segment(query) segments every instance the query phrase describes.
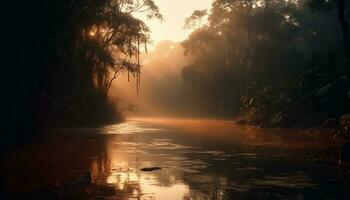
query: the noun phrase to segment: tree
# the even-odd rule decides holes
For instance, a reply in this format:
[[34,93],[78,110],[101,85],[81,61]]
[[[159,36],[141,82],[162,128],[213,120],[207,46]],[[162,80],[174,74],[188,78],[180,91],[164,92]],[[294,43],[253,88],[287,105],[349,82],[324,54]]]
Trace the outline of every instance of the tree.
[[[88,0],[84,1],[70,0],[55,0],[45,1],[37,0],[35,1],[14,1],[6,4],[7,10],[4,14],[8,17],[6,24],[10,31],[6,32],[3,48],[10,50],[4,61],[5,102],[6,108],[4,112],[8,117],[6,122],[7,126],[5,131],[17,135],[46,125],[104,123],[108,121],[120,119],[110,101],[108,94],[111,83],[120,73],[125,72],[131,73],[139,81],[140,71],[139,58],[140,46],[147,44],[149,37],[149,30],[145,23],[133,16],[134,12],[143,12],[146,16],[162,19],[158,8],[153,0]],[[20,128],[18,124],[24,124]],[[22,128],[26,131],[18,130]]]
[[344,50],[345,54],[346,64],[349,65],[350,59],[350,48],[349,17],[350,12],[349,9],[349,1],[345,0],[314,0],[310,2],[310,5],[313,10],[328,10],[337,9],[338,15],[339,24],[340,24],[342,32]]
[[195,10],[191,15],[191,16],[185,19],[185,23],[184,28],[187,29],[195,29],[193,30],[200,28],[202,25],[202,20],[207,14],[207,10]]

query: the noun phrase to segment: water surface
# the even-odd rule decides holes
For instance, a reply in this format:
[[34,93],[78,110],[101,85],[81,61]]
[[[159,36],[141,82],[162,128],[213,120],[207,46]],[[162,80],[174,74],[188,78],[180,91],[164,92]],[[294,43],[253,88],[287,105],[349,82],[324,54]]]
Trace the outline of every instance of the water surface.
[[[327,157],[324,153],[326,145],[311,136],[295,133],[290,131],[270,130],[234,126],[230,121],[221,120],[134,118],[123,123],[95,128],[56,129],[48,136],[5,157],[1,172],[4,197],[14,199],[115,199],[119,200],[130,199],[154,199],[167,200],[190,199],[346,199],[350,194],[348,180],[334,162],[314,162],[314,158]],[[140,171],[146,167],[160,167],[163,169],[150,172]]]

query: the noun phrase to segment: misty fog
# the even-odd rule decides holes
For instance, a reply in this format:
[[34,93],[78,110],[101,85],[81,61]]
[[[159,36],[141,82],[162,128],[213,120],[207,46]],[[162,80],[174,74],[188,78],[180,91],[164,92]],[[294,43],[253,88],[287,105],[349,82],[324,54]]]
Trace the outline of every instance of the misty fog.
[[154,49],[141,55],[142,68],[141,73],[141,82],[139,95],[137,94],[136,87],[136,81],[131,74],[129,81],[127,72],[122,73],[118,79],[114,82],[110,95],[117,99],[119,108],[126,115],[142,115],[165,116],[194,116],[198,114],[198,109],[186,89],[183,77],[182,76],[182,69],[191,63],[191,57],[184,54],[184,50],[180,43],[168,40],[166,41],[162,41],[155,45]]

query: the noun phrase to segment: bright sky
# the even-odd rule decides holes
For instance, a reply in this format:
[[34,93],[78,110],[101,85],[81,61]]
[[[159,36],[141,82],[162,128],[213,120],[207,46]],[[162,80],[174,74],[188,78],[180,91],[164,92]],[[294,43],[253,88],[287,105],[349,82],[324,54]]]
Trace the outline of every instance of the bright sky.
[[201,10],[206,9],[209,11],[211,6],[212,0],[154,0],[159,7],[160,11],[164,18],[163,23],[158,20],[145,20],[145,21],[152,31],[151,38],[153,41],[153,45],[157,44],[160,41],[164,40],[181,41],[187,38],[191,30],[183,29],[184,22],[186,18],[190,16],[194,10]]

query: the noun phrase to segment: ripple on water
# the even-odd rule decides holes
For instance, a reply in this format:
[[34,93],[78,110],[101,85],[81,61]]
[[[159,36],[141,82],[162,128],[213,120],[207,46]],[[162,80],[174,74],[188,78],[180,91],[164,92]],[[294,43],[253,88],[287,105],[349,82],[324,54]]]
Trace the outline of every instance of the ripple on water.
[[195,153],[200,154],[210,154],[214,156],[219,156],[224,154],[224,152],[220,151],[206,150],[208,151],[195,151]]
[[186,146],[164,141],[158,142],[153,141],[150,143],[146,143],[140,147],[142,148],[152,150],[183,150],[193,148],[195,147]]
[[237,170],[248,171],[263,171],[263,169],[255,167],[251,167],[247,166],[245,167],[240,167],[236,168]]
[[188,158],[180,156],[174,156],[169,158],[170,160],[179,161],[183,161],[188,159]]
[[310,179],[309,179],[305,176],[300,175],[286,174],[288,175],[280,176],[266,176],[262,179],[256,180],[258,179],[254,179],[253,182],[254,184],[259,186],[274,187],[280,187],[292,189],[302,189],[308,187],[313,187],[317,185],[313,184],[312,184]]
[[146,127],[139,122],[136,122],[128,121],[126,122],[117,124],[109,125],[102,127],[101,130],[103,134],[112,134],[123,135],[141,133],[161,132],[166,131],[163,129],[147,127]]

